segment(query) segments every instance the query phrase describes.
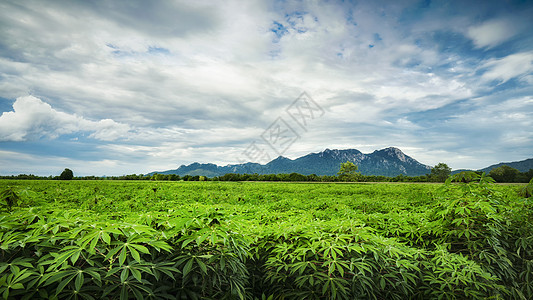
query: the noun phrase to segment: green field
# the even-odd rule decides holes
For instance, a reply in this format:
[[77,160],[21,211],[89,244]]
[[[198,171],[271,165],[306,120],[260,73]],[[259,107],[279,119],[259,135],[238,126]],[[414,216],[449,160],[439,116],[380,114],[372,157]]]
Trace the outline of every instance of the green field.
[[519,196],[520,186],[500,186],[484,182],[464,184],[397,184],[385,183],[367,184],[232,182],[41,181],[1,180],[2,206],[0,217],[0,293],[4,298],[113,299],[439,299],[533,299],[533,200]]

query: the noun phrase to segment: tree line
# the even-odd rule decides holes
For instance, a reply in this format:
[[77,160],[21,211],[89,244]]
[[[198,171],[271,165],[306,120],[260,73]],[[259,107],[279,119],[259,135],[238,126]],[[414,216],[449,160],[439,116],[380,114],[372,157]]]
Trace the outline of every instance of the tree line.
[[[358,173],[358,166],[349,161],[341,164],[337,175],[317,175],[315,174],[305,175],[297,173],[267,174],[244,174],[230,173],[220,176],[209,177],[197,175],[186,175],[182,176],[175,174],[133,174],[118,176],[107,176],[103,177],[93,176],[83,176],[75,177],[72,171],[67,168],[58,176],[38,176],[31,174],[24,174],[5,176],[0,176],[0,179],[41,180],[144,180],[167,181],[269,181],[292,182],[444,182],[451,174],[451,169],[444,163],[440,163],[433,167],[430,173],[418,176],[408,176],[401,174],[393,177],[389,176],[375,175],[365,175]],[[493,178],[496,182],[503,183],[528,183],[533,177],[533,168],[526,172],[522,172],[506,165],[504,165],[491,170],[488,175]],[[474,171],[481,175],[482,171]]]

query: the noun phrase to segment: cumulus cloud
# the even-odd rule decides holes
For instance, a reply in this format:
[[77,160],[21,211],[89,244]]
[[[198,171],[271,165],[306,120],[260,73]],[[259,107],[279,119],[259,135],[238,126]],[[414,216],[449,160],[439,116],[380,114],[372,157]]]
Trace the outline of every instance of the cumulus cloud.
[[0,116],[0,141],[23,141],[37,139],[44,137],[54,139],[62,135],[80,132],[91,132],[89,137],[105,141],[109,141],[124,138],[130,128],[128,125],[118,123],[110,119],[106,119],[98,121],[93,121],[85,119],[83,117],[55,110],[51,106],[40,99],[33,96],[26,96],[17,98],[13,105],[13,111],[5,112]]

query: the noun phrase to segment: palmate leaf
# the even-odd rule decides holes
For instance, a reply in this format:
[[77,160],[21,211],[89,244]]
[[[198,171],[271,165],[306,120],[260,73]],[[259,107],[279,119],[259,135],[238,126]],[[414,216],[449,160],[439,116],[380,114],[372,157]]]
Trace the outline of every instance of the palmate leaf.
[[135,282],[126,280],[123,283],[113,284],[106,286],[101,296],[102,298],[106,298],[110,294],[112,299],[124,299],[126,300],[132,298],[129,296],[131,292],[135,299],[144,299],[144,296],[153,295],[155,294],[150,287],[151,283],[148,281],[143,279],[142,282],[137,283]]
[[104,228],[97,228],[87,227],[78,229],[74,234],[74,236],[78,235],[82,231],[89,229],[78,242],[80,246],[87,249],[90,254],[95,254],[95,249],[97,244],[102,241],[107,245],[111,245],[111,235],[120,236],[124,235],[123,232],[116,228],[108,226]]
[[162,274],[164,274],[169,277],[174,281],[175,279],[174,274],[178,274],[181,273],[177,268],[173,267],[171,267],[175,264],[173,262],[165,261],[161,261],[163,262],[158,262],[152,265],[151,268],[152,273],[156,280],[158,280],[158,281],[162,279]]
[[24,234],[19,232],[13,231],[10,231],[6,232],[0,233],[0,243],[1,241],[0,248],[2,250],[7,250],[11,247],[12,248],[17,246],[21,244],[17,243],[21,240],[24,235]]
[[166,251],[167,252],[172,252],[173,248],[167,242],[159,240],[152,240],[146,243],[149,245],[157,251],[159,252],[162,250]]
[[64,248],[63,247],[63,251],[58,253],[56,252],[49,253],[53,258],[52,260],[46,261],[41,264],[50,264],[50,268],[56,269],[61,267],[67,260],[70,260],[73,265],[76,263],[79,258],[80,255],[85,249],[79,246],[68,246]]
[[116,246],[109,251],[105,257],[106,260],[115,260],[118,258],[119,265],[122,266],[126,260],[129,253],[133,259],[139,263],[142,261],[139,252],[146,254],[150,254],[150,252],[146,246],[142,245],[143,244],[150,245],[147,243],[151,242],[151,239],[140,235],[135,234],[130,236],[129,236],[126,242],[116,241],[111,241],[111,246]]
[[11,291],[14,290],[20,290],[25,288],[24,284],[29,281],[29,277],[36,274],[30,269],[21,269],[17,266],[13,265],[10,268],[11,273],[3,275],[0,279],[0,292],[6,300],[8,298]]
[[[153,271],[154,264],[148,262],[138,263],[134,261],[129,260],[128,263],[120,267],[115,266],[110,269],[107,273],[105,277],[106,280],[113,280],[120,279],[120,283],[130,282],[132,281],[132,277],[139,282],[144,282],[143,275],[146,279],[146,275],[149,275],[155,278],[156,276]],[[119,277],[115,274],[120,273]]]
[[35,266],[33,265],[34,261],[35,260],[31,258],[17,257],[12,260],[13,261],[7,262],[0,262],[0,274],[4,272],[8,267],[14,266],[25,267],[31,269]]
[[[47,279],[43,286],[53,286],[57,284],[57,287],[55,291],[55,295],[59,295],[65,288],[71,284],[71,289],[80,292],[83,288],[85,283],[90,281],[92,285],[101,286],[101,276],[99,273],[102,271],[98,268],[90,267],[85,269],[75,268],[71,268],[67,270],[60,271],[53,273],[48,274],[52,276],[47,276]],[[90,276],[85,276],[85,274]]]

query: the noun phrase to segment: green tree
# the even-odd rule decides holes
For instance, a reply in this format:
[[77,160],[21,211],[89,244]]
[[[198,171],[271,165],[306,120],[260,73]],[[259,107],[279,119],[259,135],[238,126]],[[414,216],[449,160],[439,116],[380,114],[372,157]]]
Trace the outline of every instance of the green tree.
[[62,180],[72,180],[74,176],[73,175],[73,171],[67,168],[60,174],[59,179]]
[[354,181],[358,179],[359,173],[357,172],[358,168],[358,166],[353,163],[349,161],[346,162],[341,164],[339,172],[337,174],[340,180],[347,181]]
[[502,166],[492,169],[489,173],[489,177],[490,176],[495,180],[498,182],[515,182],[517,178],[517,177],[520,173],[520,171],[516,169],[506,165],[502,165]]
[[451,169],[447,164],[443,163],[439,163],[431,169],[430,180],[436,182],[444,182],[449,177],[451,173]]

